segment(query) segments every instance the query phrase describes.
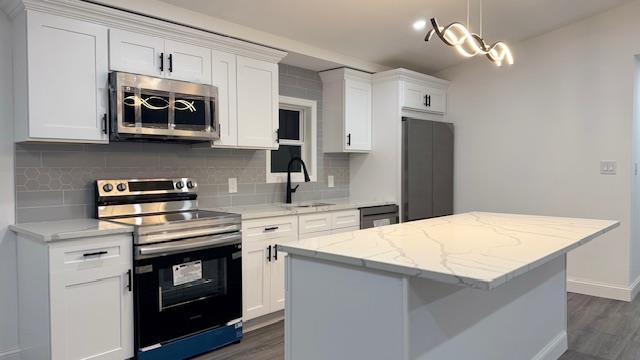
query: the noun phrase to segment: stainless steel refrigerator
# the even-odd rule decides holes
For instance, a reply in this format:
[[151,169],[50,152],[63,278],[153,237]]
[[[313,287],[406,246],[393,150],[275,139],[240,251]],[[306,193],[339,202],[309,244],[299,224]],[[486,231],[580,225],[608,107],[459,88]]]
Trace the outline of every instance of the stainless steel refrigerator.
[[415,119],[404,117],[402,123],[402,221],[409,221],[453,214],[453,191],[454,131],[453,124]]

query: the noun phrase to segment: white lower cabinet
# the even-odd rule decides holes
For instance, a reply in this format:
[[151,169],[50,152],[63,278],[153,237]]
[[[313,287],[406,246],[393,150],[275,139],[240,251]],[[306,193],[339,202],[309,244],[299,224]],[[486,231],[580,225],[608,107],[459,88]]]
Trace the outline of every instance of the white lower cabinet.
[[73,360],[78,359],[121,360],[133,357],[133,321],[132,270],[132,238],[128,234],[45,243],[24,238],[18,240],[19,291],[20,303],[19,315],[20,321],[21,359]]
[[245,321],[280,310],[284,308],[284,254],[277,250],[277,244],[298,240],[298,220],[296,216],[279,217],[244,221],[242,226],[243,230],[243,317]]
[[291,241],[357,230],[359,229],[359,210],[347,210],[332,212],[322,212],[296,216],[285,216],[243,221],[242,229],[243,234],[243,319],[246,321],[284,309],[285,293],[285,275],[284,260],[287,254],[279,250],[277,246]]

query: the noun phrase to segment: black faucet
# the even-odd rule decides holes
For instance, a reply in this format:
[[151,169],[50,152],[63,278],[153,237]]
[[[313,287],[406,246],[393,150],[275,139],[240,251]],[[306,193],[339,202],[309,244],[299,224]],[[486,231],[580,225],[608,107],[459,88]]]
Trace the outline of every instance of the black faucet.
[[297,161],[301,164],[303,170],[304,176],[304,181],[309,182],[311,181],[309,176],[307,170],[306,166],[303,160],[299,157],[293,157],[289,162],[287,168],[287,178],[286,199],[286,203],[291,205],[292,201],[292,194],[298,189],[299,185],[296,185],[294,189],[291,186],[291,167],[293,163]]

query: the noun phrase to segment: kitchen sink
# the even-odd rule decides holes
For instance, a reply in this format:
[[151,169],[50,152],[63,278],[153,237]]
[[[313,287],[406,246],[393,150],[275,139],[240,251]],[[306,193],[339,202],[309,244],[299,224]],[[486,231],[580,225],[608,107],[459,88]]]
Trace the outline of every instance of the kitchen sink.
[[303,208],[316,207],[327,206],[336,205],[332,203],[314,202],[314,203],[296,204],[289,204],[285,205],[288,207],[295,208]]

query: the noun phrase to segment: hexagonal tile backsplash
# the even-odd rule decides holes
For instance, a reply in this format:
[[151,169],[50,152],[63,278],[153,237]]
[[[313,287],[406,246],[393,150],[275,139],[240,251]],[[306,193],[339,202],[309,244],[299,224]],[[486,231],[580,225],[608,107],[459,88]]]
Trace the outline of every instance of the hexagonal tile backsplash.
[[[259,204],[284,201],[285,184],[266,184],[266,151],[197,148],[184,144],[168,144],[121,142],[106,145],[60,144],[17,144],[15,176],[16,196],[16,216],[18,222],[41,221],[93,216],[95,206],[94,183],[96,179],[121,178],[156,178],[185,176],[195,178],[200,185],[199,203],[202,208],[234,205]],[[300,201],[347,197],[349,178],[349,156],[344,154],[323,154],[322,149],[322,84],[316,72],[281,64],[280,69],[280,95],[311,99],[318,101],[318,182],[302,184],[295,196],[295,201]],[[238,178],[238,193],[228,194],[227,182],[230,177]],[[327,174],[335,177],[335,188],[327,188]]]

